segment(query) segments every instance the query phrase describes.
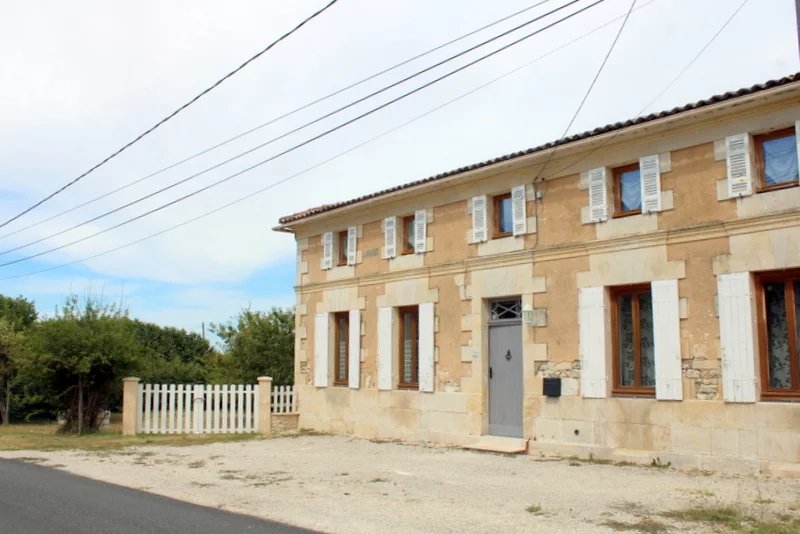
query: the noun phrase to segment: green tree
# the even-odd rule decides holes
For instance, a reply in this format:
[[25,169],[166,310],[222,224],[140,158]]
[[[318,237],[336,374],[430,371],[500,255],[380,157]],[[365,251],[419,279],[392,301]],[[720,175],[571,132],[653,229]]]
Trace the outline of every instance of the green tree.
[[235,323],[212,324],[211,329],[221,340],[224,350],[223,354],[213,356],[209,364],[212,381],[252,383],[260,376],[272,376],[274,385],[292,385],[294,380],[294,309],[272,308],[269,312],[242,310],[235,319]]
[[32,337],[32,349],[20,363],[19,372],[23,382],[43,388],[47,396],[66,416],[64,431],[81,433],[85,431],[94,431],[99,427],[102,411],[107,408],[120,385],[122,378],[135,368],[136,340],[125,311],[111,305],[103,305],[90,298],[82,306],[76,297],[72,296],[67,298],[62,310],[54,317],[38,323]]
[[162,326],[137,320],[131,321],[138,347],[135,373],[145,382],[156,383],[163,382],[196,383],[205,382],[207,374],[205,364],[214,350],[208,341],[198,334],[175,328]]
[[34,303],[22,297],[13,298],[0,295],[0,422],[5,425],[10,422],[12,392],[16,370],[16,362],[27,348],[25,331],[33,325],[37,318],[37,314]]

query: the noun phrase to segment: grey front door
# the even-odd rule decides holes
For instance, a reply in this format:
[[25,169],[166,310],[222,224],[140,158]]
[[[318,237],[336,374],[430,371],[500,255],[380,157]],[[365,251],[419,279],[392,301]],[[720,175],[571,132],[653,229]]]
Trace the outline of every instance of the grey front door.
[[523,419],[522,415],[523,377],[521,320],[520,300],[506,299],[490,303],[491,311],[489,325],[489,434],[499,436],[522,437]]

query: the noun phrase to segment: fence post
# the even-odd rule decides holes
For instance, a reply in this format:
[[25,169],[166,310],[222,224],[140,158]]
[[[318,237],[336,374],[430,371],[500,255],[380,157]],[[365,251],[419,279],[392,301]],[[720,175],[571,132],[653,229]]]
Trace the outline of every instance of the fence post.
[[271,407],[272,377],[258,377],[259,399],[259,409],[258,432],[263,435],[269,435],[271,432]]
[[140,379],[137,377],[128,377],[123,379],[123,400],[122,407],[123,411],[122,424],[122,435],[136,435],[138,429],[137,424],[140,409],[139,388]]

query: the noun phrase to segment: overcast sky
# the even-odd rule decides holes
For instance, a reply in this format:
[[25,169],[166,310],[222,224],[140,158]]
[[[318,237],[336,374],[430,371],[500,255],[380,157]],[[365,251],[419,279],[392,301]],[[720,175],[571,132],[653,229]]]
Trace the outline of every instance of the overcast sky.
[[[607,0],[600,5],[374,115],[170,208],[82,243],[0,269],[0,279],[75,262],[43,273],[0,281],[0,293],[33,298],[43,313],[51,313],[69,292],[125,301],[134,317],[198,331],[201,323],[225,321],[248,304],[257,309],[293,304],[294,246],[292,236],[271,232],[279,216],[435,174],[560,137],[616,33],[619,20],[538,61],[533,60],[621,16],[631,0]],[[256,1],[138,0],[134,2],[4,0],[0,27],[0,217],[3,221],[95,164],[323,5],[328,0]],[[403,0],[340,0],[336,5],[140,143],[49,202],[0,231],[0,264],[35,254],[116,224],[250,166],[440,75],[546,23],[538,23],[371,100],[139,204],[58,237],[50,235],[227,159],[567,1],[552,1],[196,159],[76,211],[9,236],[12,232],[142,177],[360,79],[533,4],[535,0]],[[741,0],[639,0],[607,65],[571,131],[576,132],[637,115],[698,52],[738,6]],[[799,71],[793,0],[750,0],[703,56],[647,112],[653,112]],[[297,173],[394,128],[516,68],[517,72],[338,158],[241,203],[164,235],[89,261],[77,261],[169,227]],[[592,1],[582,0],[546,20],[551,21]],[[40,239],[44,241],[12,253],[3,251]]]

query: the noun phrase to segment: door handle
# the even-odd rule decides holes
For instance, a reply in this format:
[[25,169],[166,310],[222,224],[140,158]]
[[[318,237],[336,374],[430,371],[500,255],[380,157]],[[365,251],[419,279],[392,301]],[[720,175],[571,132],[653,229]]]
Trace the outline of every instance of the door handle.
[[493,371],[491,366],[490,365],[489,372],[489,378],[492,379],[493,377]]

